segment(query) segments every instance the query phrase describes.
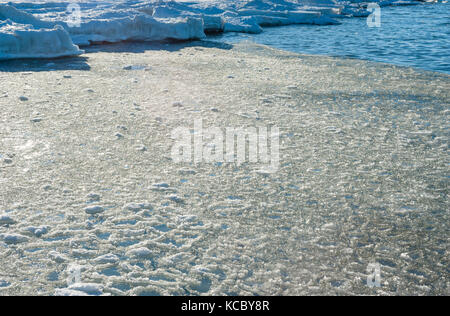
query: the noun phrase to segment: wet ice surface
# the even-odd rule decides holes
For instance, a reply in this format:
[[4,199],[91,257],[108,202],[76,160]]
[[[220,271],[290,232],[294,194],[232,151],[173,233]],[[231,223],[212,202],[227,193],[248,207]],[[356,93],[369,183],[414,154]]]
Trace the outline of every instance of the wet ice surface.
[[[229,46],[200,42],[184,45],[120,44],[97,50],[93,47],[88,57],[46,61],[18,61],[0,64],[0,198],[0,294],[115,295],[192,295],[215,294],[238,295],[316,294],[448,294],[448,230],[448,126],[450,78],[446,75],[360,61],[295,55],[257,46]],[[205,126],[233,127],[276,126],[280,128],[280,170],[273,174],[256,173],[254,164],[175,164],[171,159],[172,131],[179,126],[191,127],[201,117]],[[368,264],[381,263],[382,287],[373,289],[366,286]],[[80,282],[68,286],[66,280],[74,266],[80,268]]]

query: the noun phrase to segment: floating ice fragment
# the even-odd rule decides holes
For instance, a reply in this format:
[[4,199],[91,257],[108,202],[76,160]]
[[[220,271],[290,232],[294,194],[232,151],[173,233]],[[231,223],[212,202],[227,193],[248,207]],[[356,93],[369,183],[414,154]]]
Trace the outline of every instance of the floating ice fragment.
[[50,259],[58,263],[63,263],[67,261],[69,259],[63,255],[55,251],[51,251],[48,255]]
[[11,225],[16,223],[16,221],[12,218],[10,216],[4,215],[0,215],[0,225]]
[[137,151],[143,152],[147,151],[147,147],[143,145],[138,145],[135,147]]
[[87,196],[89,202],[96,202],[100,201],[101,197],[101,195],[96,193],[89,193]]
[[169,199],[174,202],[178,204],[183,204],[185,203],[184,199],[181,198],[175,195],[171,195],[170,197],[169,195]]
[[334,223],[329,223],[322,226],[323,231],[324,230],[335,230],[336,228],[336,224]]
[[0,234],[0,239],[3,240],[4,243],[12,245],[13,244],[18,244],[28,242],[29,239],[26,237],[22,235],[18,234]]
[[85,296],[89,296],[87,293],[75,290],[67,289],[57,289],[55,292],[54,296],[65,297],[76,297]]
[[165,183],[156,183],[152,185],[154,188],[169,188],[170,186],[169,184]]
[[103,285],[99,284],[91,283],[76,283],[69,286],[69,290],[72,290],[81,292],[85,293],[89,295],[101,295],[103,292]]
[[73,255],[71,256],[82,258],[91,258],[96,256],[97,254],[97,252],[93,250],[79,249],[73,249],[71,254]]
[[129,65],[131,66],[127,66],[122,69],[127,70],[129,71],[132,70],[142,70],[146,69],[146,66],[144,65]]
[[50,58],[73,55],[78,55],[84,52],[74,45],[68,32],[59,23],[41,21],[33,15],[17,9],[11,5],[4,4],[0,4],[0,60],[5,59],[30,58]]
[[38,227],[28,227],[24,229],[27,232],[32,234],[37,237],[41,237],[43,235],[47,234],[49,230],[49,227],[47,226],[42,226]]
[[89,207],[85,208],[85,212],[88,214],[92,215],[102,213],[105,211],[104,207],[100,206],[91,206],[93,207]]
[[119,262],[119,257],[113,254],[108,254],[101,256],[95,259],[95,262],[98,264],[114,264],[118,262]]
[[179,174],[184,175],[195,175],[197,172],[195,170],[191,169],[182,168],[184,169],[180,169],[179,172],[178,170]]
[[149,203],[143,202],[145,203],[130,203],[126,205],[125,205],[124,209],[135,212],[138,212],[142,210],[149,210],[153,209],[152,205]]
[[128,252],[127,253],[128,256],[136,258],[147,258],[151,257],[152,253],[148,248],[146,248],[142,247],[142,248],[133,249]]
[[171,255],[170,255],[162,259],[161,262],[162,263],[166,265],[174,265],[182,262],[185,261],[185,254],[181,253],[177,253],[179,254]]
[[198,217],[195,215],[179,215],[177,218],[179,222],[184,223],[189,222],[193,222],[197,221]]

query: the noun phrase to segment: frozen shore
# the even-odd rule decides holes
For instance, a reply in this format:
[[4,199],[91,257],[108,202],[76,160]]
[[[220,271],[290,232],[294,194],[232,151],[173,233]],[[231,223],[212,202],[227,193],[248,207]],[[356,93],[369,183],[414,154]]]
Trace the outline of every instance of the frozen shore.
[[[448,294],[448,281],[448,127],[450,79],[447,75],[361,61],[296,55],[259,46],[230,46],[208,42],[172,45],[120,44],[89,48],[86,56],[50,61],[5,61],[0,66],[0,295],[22,294],[93,295],[218,295],[368,294],[407,295]],[[201,118],[205,127],[238,127],[277,126],[280,130],[280,164],[278,172],[267,174],[257,172],[255,164],[174,163],[171,157],[173,131],[179,127],[191,128]],[[379,263],[382,277],[380,289],[367,287],[368,266]],[[67,284],[71,276],[79,282]]]
[[[79,55],[83,52],[76,45],[91,45],[92,43],[130,41],[189,40],[205,38],[205,33],[216,32],[238,32],[257,33],[262,32],[262,27],[295,24],[315,24],[319,25],[339,23],[339,19],[350,17],[364,17],[369,15],[366,2],[356,1],[321,0],[309,0],[289,1],[285,0],[223,1],[210,0],[189,2],[183,1],[91,1],[77,2],[28,2],[16,1],[0,3],[0,59],[33,58]],[[374,2],[382,6],[419,4],[419,1],[378,0]]]

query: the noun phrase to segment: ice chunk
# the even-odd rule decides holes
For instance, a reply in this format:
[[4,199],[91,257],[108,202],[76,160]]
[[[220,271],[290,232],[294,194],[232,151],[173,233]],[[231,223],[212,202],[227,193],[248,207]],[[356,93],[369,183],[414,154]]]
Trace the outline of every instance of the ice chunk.
[[143,202],[144,203],[130,203],[126,205],[125,205],[124,209],[135,212],[138,212],[142,210],[150,210],[153,208],[151,204]]
[[31,233],[33,235],[37,237],[41,237],[43,235],[47,234],[49,229],[49,227],[47,226],[41,226],[39,227],[29,227],[25,228],[25,232]]
[[167,183],[164,182],[160,183],[156,183],[152,185],[153,187],[153,189],[158,190],[162,190],[167,189],[171,186]]
[[26,237],[22,235],[18,234],[0,234],[0,239],[7,244],[11,244],[9,245],[15,244],[24,243],[28,241],[29,239]]
[[88,201],[89,202],[97,202],[101,200],[101,195],[96,193],[90,193],[87,195]]
[[103,292],[103,285],[99,284],[91,283],[76,283],[71,285],[70,285],[68,289],[73,291],[82,292],[89,295],[101,295]]
[[50,259],[54,261],[55,262],[59,263],[63,263],[67,261],[69,259],[63,255],[55,251],[51,251],[48,255]]
[[89,207],[85,208],[85,212],[88,214],[93,215],[103,213],[105,210],[105,208],[101,206],[91,206],[93,207]]
[[128,17],[118,18],[110,20],[94,20],[84,23],[78,28],[71,28],[69,31],[74,43],[81,45],[87,45],[98,42],[118,42],[126,40],[145,41],[155,41],[169,39],[183,40],[200,39],[205,37],[203,29],[203,20],[194,17],[167,19],[160,20],[144,14],[137,14],[139,15]]
[[52,22],[42,21],[30,14],[19,10],[10,5],[0,4],[0,60],[20,58],[50,58],[82,54],[83,52],[73,43],[69,34],[62,26]]
[[0,215],[0,225],[11,225],[16,223],[16,221],[12,218],[10,216],[4,215]]
[[185,202],[183,198],[179,197],[176,195],[173,195],[169,196],[169,199],[174,202],[178,204],[184,204]]
[[133,249],[127,252],[127,255],[134,258],[138,258],[143,259],[151,257],[152,253],[148,248],[142,247],[143,248],[139,248]]
[[101,256],[95,259],[95,262],[99,264],[114,264],[118,262],[119,262],[119,257],[113,254],[108,254]]
[[80,291],[68,289],[67,288],[65,289],[57,289],[55,292],[54,296],[69,297],[88,296],[89,296],[87,293]]
[[74,45],[68,33],[60,26],[56,26],[52,29],[41,29],[37,30],[29,26],[21,26],[11,22],[0,23],[0,60],[8,59],[27,58],[53,58],[57,57],[79,55],[83,53],[78,47]]

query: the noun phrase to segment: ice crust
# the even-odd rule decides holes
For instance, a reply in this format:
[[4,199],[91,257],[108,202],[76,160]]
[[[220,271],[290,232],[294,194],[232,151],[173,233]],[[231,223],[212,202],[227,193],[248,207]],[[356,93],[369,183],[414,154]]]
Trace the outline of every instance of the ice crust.
[[[366,3],[357,1],[319,0],[287,0],[221,1],[211,0],[190,2],[180,1],[97,1],[92,0],[76,2],[0,2],[0,59],[31,58],[49,58],[83,54],[78,46],[101,42],[139,41],[182,40],[203,39],[206,33],[215,32],[237,32],[258,33],[262,32],[262,27],[295,24],[314,24],[319,25],[340,23],[337,18],[353,16],[367,16]],[[419,3],[416,1],[389,1],[377,1],[382,5]],[[80,9],[79,20],[74,19],[74,11],[68,6],[75,3]]]
[[[450,79],[448,75],[351,59],[298,55],[249,44],[209,47],[209,42],[165,44],[166,49],[149,49],[157,44],[125,43],[123,52],[92,52],[89,56],[90,71],[82,71],[82,59],[52,60],[54,71],[48,71],[48,61],[33,61],[24,73],[19,62],[0,63],[0,109],[1,115],[0,134],[0,295],[324,295],[445,295],[448,291],[448,160]],[[172,131],[181,126],[191,129],[195,120],[203,118],[203,127],[280,126],[280,171],[269,175],[258,172],[258,164],[175,163],[170,159]],[[368,265],[374,263],[381,264],[382,288],[367,287]],[[80,278],[67,282],[72,267],[80,267]],[[87,213],[86,208],[101,206],[104,211]],[[137,143],[148,147],[147,152],[134,149]],[[143,53],[131,54],[125,49],[131,47]],[[18,102],[19,95],[28,97],[28,102]],[[43,118],[37,123],[30,122],[29,118]],[[123,138],[114,137],[119,129]]]

